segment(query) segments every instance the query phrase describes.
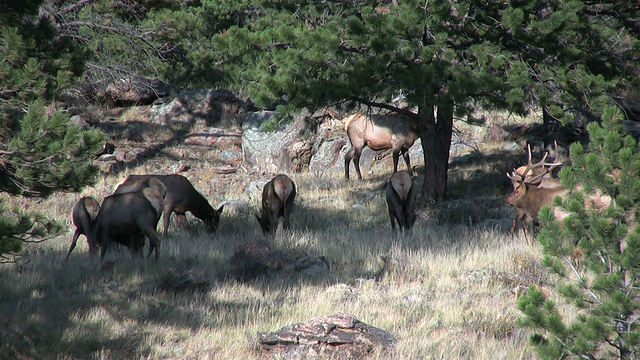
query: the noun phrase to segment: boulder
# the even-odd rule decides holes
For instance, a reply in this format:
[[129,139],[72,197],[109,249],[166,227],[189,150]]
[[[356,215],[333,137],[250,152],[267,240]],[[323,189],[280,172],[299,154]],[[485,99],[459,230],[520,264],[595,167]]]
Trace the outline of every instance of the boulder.
[[345,313],[336,313],[328,316],[315,318],[306,322],[284,327],[272,333],[258,333],[258,338],[264,356],[268,358],[287,359],[310,359],[314,358],[333,359],[392,358],[398,342],[393,335],[383,330],[359,321],[354,315]]
[[116,79],[107,80],[87,85],[81,90],[87,97],[93,99],[97,102],[107,104],[112,104],[119,106],[148,105],[152,103],[156,100],[170,95],[173,90],[170,85],[158,79],[135,76]]
[[[244,161],[248,168],[256,172],[273,174],[300,171],[307,169],[311,156],[311,145],[306,145],[302,137],[305,126],[305,116],[297,116],[292,123],[285,123],[280,120],[281,115],[273,111],[249,112],[242,125],[242,146],[244,154]],[[276,123],[275,129],[265,129],[264,123]]]
[[151,122],[155,122],[165,125],[171,123],[179,122],[187,124],[191,124],[202,122],[201,127],[209,127],[213,126],[229,128],[239,128],[243,121],[246,114],[246,103],[227,90],[222,89],[194,90],[187,89],[181,92],[174,97],[165,102],[156,102],[151,108],[149,112]]

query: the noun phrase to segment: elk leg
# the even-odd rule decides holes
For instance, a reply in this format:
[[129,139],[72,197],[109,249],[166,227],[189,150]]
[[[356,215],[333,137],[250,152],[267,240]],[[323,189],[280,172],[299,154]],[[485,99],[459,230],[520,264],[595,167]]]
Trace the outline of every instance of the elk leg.
[[163,218],[163,232],[165,236],[167,236],[171,213],[172,213],[173,204],[171,203],[166,203],[163,210],[164,211]]
[[159,250],[161,243],[161,239],[155,230],[155,229],[150,228],[146,228],[146,230],[144,230],[144,234],[149,238],[150,243],[149,250],[147,256],[148,257],[150,257],[154,249],[155,249],[155,261],[157,261],[159,256]]
[[[76,247],[76,243],[78,238],[79,237],[81,232],[80,229],[76,229],[73,236],[70,248],[66,257],[65,261],[67,261],[71,253],[74,249]],[[90,250],[91,252],[91,249]]]
[[355,154],[353,159],[354,161],[354,166],[356,170],[358,177],[359,180],[362,180],[362,177],[359,163],[362,151],[362,149],[355,149]]
[[355,152],[355,148],[352,146],[347,152],[344,156],[345,164],[345,178],[348,179],[349,179],[349,165],[354,156]]
[[414,175],[413,169],[412,169],[410,161],[409,151],[407,150],[403,152],[402,153],[403,157],[405,161],[407,168],[407,169],[411,175]]
[[188,230],[190,229],[190,227],[187,220],[186,219],[185,213],[176,213],[178,221],[183,228],[183,229]]
[[388,211],[389,215],[391,224],[392,230],[395,230],[396,228],[396,219],[391,208],[389,206]]
[[392,155],[394,167],[394,173],[398,172],[397,171],[398,163],[399,159],[400,151],[399,149],[395,149],[392,151]]
[[144,244],[145,240],[144,235],[140,234],[134,236],[133,237],[132,235],[129,241],[129,246],[132,257],[132,259],[134,255],[139,258],[143,257],[143,252]]
[[519,225],[523,224],[524,220],[525,222],[526,213],[522,212],[518,210],[516,215],[514,219],[512,221],[512,225],[509,231],[509,236],[514,236],[517,229]]
[[287,199],[284,204],[284,213],[283,228],[285,229],[289,229],[290,227],[290,216],[293,209],[294,201],[295,197],[294,195],[290,195]]
[[100,260],[103,261],[105,255],[109,246],[109,244],[111,241],[110,237],[109,239],[109,234],[108,227],[105,227],[105,228],[102,232],[98,242],[101,246]]

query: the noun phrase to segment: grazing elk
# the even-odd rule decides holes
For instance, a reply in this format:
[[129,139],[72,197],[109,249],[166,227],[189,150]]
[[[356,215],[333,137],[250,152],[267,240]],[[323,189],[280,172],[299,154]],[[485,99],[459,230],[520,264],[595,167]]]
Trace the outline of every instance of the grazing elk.
[[173,175],[130,175],[118,186],[114,193],[117,194],[136,191],[147,186],[146,182],[151,178],[157,179],[166,185],[166,195],[164,202],[163,232],[165,236],[167,235],[171,213],[175,213],[179,222],[184,229],[188,230],[190,227],[186,219],[185,213],[190,212],[194,216],[202,220],[205,227],[210,233],[214,233],[218,227],[220,218],[224,205],[215,210],[209,203],[193,186],[188,179],[180,175],[175,174]]
[[366,145],[373,150],[383,150],[392,149],[394,166],[394,173],[397,172],[399,154],[403,155],[408,171],[412,172],[409,155],[408,151],[414,143],[419,137],[418,122],[415,118],[399,115],[365,115],[361,113],[357,113],[348,117],[344,121],[345,129],[352,147],[345,155],[345,177],[349,180],[349,165],[352,159],[359,179],[362,180],[359,162],[362,151]]
[[543,178],[552,172],[555,167],[561,165],[561,163],[545,163],[548,152],[543,156],[542,160],[534,164],[531,163],[531,155],[529,151],[529,159],[528,164],[521,173],[516,169],[511,173],[506,174],[514,184],[514,191],[506,197],[506,203],[516,208],[516,216],[512,223],[510,231],[512,235],[521,223],[524,228],[525,238],[529,240],[533,230],[533,226],[538,223],[538,214],[541,208],[546,205],[551,205],[554,197],[566,194],[569,190],[561,185],[554,187],[544,187],[540,185]]
[[144,235],[150,239],[149,257],[155,248],[155,258],[158,259],[161,240],[156,230],[157,225],[163,210],[163,200],[162,193],[155,187],[147,187],[135,192],[122,193],[109,196],[104,199],[94,225],[94,237],[96,242],[101,248],[101,259],[103,259],[112,240],[130,247],[133,253],[141,251],[144,244]]
[[255,214],[264,234],[275,234],[278,224],[279,217],[283,217],[283,229],[290,229],[290,217],[293,207],[296,194],[296,188],[294,183],[287,175],[279,174],[263,186],[262,199],[261,215]]
[[92,197],[87,196],[82,198],[74,205],[72,212],[72,221],[76,228],[72,240],[71,245],[67,254],[65,261],[67,261],[71,253],[76,246],[77,241],[80,235],[85,235],[89,249],[89,253],[93,256],[96,246],[93,234],[93,223],[100,210],[100,205],[97,200]]
[[415,183],[414,178],[408,171],[400,171],[393,174],[389,180],[386,189],[386,198],[392,230],[396,230],[396,221],[401,231],[410,231],[415,222],[416,218],[415,214],[416,196],[418,187]]

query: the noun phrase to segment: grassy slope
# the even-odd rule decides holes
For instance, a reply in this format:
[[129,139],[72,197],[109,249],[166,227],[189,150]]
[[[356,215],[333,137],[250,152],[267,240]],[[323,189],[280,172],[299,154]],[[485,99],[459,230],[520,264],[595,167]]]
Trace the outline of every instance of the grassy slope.
[[[102,199],[125,174],[106,178],[81,194],[62,194],[40,203],[22,203],[45,211],[48,215],[69,222],[69,235],[29,246],[28,262],[0,265],[0,353],[0,358],[119,359],[123,358],[168,359],[227,359],[256,358],[260,355],[255,333],[272,331],[286,325],[337,312],[350,312],[362,321],[392,332],[400,342],[396,358],[427,359],[527,359],[535,357],[527,344],[528,332],[515,327],[517,292],[529,284],[546,282],[538,261],[540,255],[537,245],[526,244],[523,237],[509,238],[504,230],[444,220],[474,211],[497,211],[477,206],[481,199],[445,213],[435,209],[423,210],[411,237],[392,237],[382,187],[387,174],[369,174],[365,182],[344,182],[339,174],[320,177],[309,174],[291,174],[298,187],[298,199],[292,220],[293,232],[277,234],[276,246],[325,257],[333,264],[329,274],[307,279],[290,273],[241,283],[229,277],[229,259],[241,243],[262,238],[253,215],[259,200],[248,196],[242,187],[220,184],[216,177],[195,168],[185,174],[215,207],[221,200],[234,201],[226,206],[217,236],[186,233],[174,225],[163,243],[159,262],[131,258],[126,250],[109,254],[114,266],[101,270],[98,259],[89,259],[83,237],[68,263],[63,262],[71,238],[70,209],[83,194]],[[169,277],[189,273],[210,280],[209,290],[192,292],[165,291],[162,286]],[[162,163],[136,169],[135,173],[153,172]],[[201,222],[189,217],[195,229],[202,230]]]

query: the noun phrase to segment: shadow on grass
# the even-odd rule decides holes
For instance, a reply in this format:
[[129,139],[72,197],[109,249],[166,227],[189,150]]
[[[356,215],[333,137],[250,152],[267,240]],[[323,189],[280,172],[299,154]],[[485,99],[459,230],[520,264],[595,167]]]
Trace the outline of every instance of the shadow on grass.
[[[292,231],[280,231],[273,240],[275,249],[325,257],[330,265],[330,271],[313,276],[304,276],[291,271],[269,272],[247,281],[240,281],[233,271],[232,257],[239,247],[250,241],[265,241],[251,211],[224,213],[220,229],[215,236],[201,234],[202,222],[191,218],[190,222],[197,235],[181,232],[172,225],[169,237],[164,240],[159,261],[155,263],[149,259],[131,259],[127,251],[110,254],[113,265],[102,269],[98,260],[89,258],[85,250],[77,249],[67,263],[63,262],[67,247],[57,250],[43,249],[32,253],[31,262],[20,266],[3,265],[0,269],[0,336],[5,340],[0,345],[0,358],[90,358],[105,354],[112,358],[140,358],[155,353],[154,344],[176,341],[204,327],[234,326],[240,327],[262,307],[285,307],[291,290],[305,285],[326,286],[343,283],[352,284],[361,279],[380,279],[394,266],[403,266],[397,250],[448,253],[476,245],[466,235],[470,230],[463,219],[476,213],[478,222],[496,215],[502,206],[499,200],[506,194],[504,182],[500,180],[506,169],[520,162],[506,151],[500,154],[452,159],[449,187],[449,198],[466,202],[465,209],[446,210],[445,206],[419,210],[431,213],[428,217],[420,218],[412,234],[405,236],[392,233],[384,199],[384,187],[388,176],[371,176],[362,182],[334,180],[319,184],[300,182],[298,191],[301,195],[292,215]],[[339,185],[347,189],[343,206],[322,208],[302,195],[313,186],[331,196],[331,189]],[[254,290],[247,295],[234,298],[220,290],[246,286]],[[165,284],[180,277],[193,280],[198,286],[172,287]],[[162,334],[160,329],[172,328],[171,334]]]

